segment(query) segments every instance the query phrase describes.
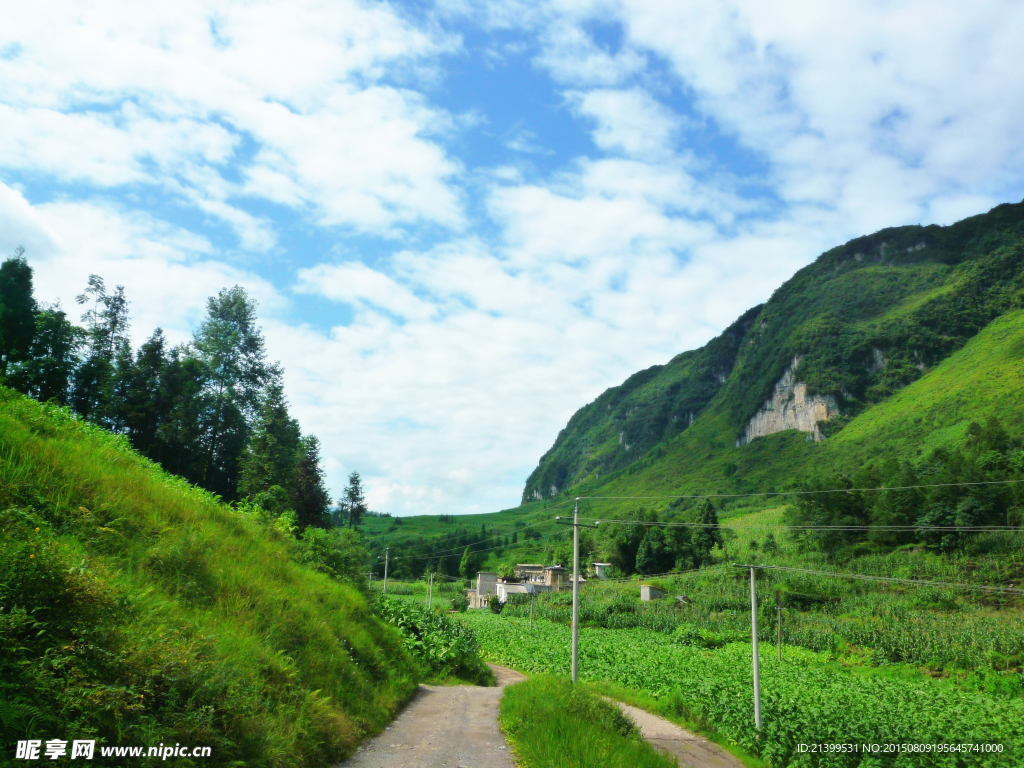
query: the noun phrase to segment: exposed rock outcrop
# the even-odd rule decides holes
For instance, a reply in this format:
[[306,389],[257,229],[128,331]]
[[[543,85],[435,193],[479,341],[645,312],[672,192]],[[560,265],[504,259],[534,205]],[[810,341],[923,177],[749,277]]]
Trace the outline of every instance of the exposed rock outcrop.
[[737,447],[748,443],[755,438],[790,429],[797,429],[811,434],[815,441],[821,441],[822,435],[817,422],[829,419],[839,414],[837,403],[832,396],[814,395],[808,398],[806,383],[795,382],[793,373],[800,360],[794,356],[793,362],[775,385],[772,395],[751,419],[742,435],[736,441]]

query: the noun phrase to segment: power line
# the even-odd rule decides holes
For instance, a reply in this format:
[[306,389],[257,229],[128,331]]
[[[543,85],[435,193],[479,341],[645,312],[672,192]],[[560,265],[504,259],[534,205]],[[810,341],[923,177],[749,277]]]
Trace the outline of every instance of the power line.
[[579,500],[639,500],[686,499],[743,498],[788,495],[806,495],[840,493],[871,492],[949,487],[994,485],[1007,485],[1024,483],[1023,479],[931,484],[867,488],[806,490],[794,490],[727,494],[723,493],[709,494],[676,495],[634,496],[579,496]]
[[[472,545],[465,545],[471,547],[471,551],[475,554],[492,551],[498,549],[516,549],[529,546],[534,542],[549,538],[553,536],[567,534],[568,531],[559,530],[554,532],[540,535],[539,537],[534,539],[506,547],[502,545],[484,549],[472,549]],[[392,558],[392,560],[415,560],[430,559],[439,555],[436,553],[422,555],[398,557]],[[465,550],[465,546],[454,548],[457,550]]]
[[636,574],[633,576],[610,579],[597,579],[590,582],[596,585],[632,582],[638,579],[650,579],[663,578],[688,574],[702,572],[706,573],[716,571],[728,566],[724,564],[717,564],[708,567],[689,569],[653,574]]
[[[417,556],[397,557],[392,559],[420,559],[423,557],[435,556],[449,554],[464,550],[466,546],[475,546],[471,544],[458,546],[445,550],[437,551],[429,555]],[[527,524],[522,527],[513,529],[512,533],[517,533],[520,531],[546,524],[553,521],[549,519],[535,523]],[[509,534],[505,533],[490,537],[477,542],[478,544],[505,538]],[[540,512],[561,508],[572,501],[541,509]],[[500,547],[493,547],[487,550],[473,550],[476,551],[489,551]]]
[[[1001,531],[1024,532],[1022,528],[1015,526],[922,526],[916,525],[906,526],[866,525],[831,526],[827,525],[792,525],[767,523],[762,524],[736,525],[735,529],[773,530],[777,529],[796,530],[828,530],[849,531],[872,530],[915,531]],[[717,523],[675,522],[649,521],[630,519],[616,519],[580,517],[581,520],[598,520],[604,524],[623,524],[656,527],[720,528],[727,527],[728,519]]]
[[876,581],[918,586],[937,588],[969,590],[975,590],[988,592],[1018,594],[1024,595],[1024,589],[986,585],[980,585],[950,582],[923,581],[919,580],[851,573],[822,571],[810,569],[771,565],[757,565],[753,566],[742,566],[766,570],[774,570],[824,576],[835,578],[844,578],[871,581]]

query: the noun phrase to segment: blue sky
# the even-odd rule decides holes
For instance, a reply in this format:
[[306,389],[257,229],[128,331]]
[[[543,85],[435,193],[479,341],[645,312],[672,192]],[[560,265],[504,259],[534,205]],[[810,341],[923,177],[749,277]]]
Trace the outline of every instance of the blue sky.
[[37,296],[70,307],[91,272],[127,289],[137,342],[161,325],[174,341],[187,341],[210,294],[237,282],[257,297],[270,355],[283,363],[293,412],[323,442],[331,487],[337,493],[353,468],[364,474],[373,507],[399,514],[488,511],[517,504],[525,478],[574,411],[633,372],[703,343],[829,246],[890,225],[950,222],[1024,196],[1024,7],[1014,2],[852,2],[841,5],[786,2],[592,2],[588,0],[387,3],[217,0],[166,5],[81,0],[11,5],[0,11],[0,253],[23,244],[36,271]]

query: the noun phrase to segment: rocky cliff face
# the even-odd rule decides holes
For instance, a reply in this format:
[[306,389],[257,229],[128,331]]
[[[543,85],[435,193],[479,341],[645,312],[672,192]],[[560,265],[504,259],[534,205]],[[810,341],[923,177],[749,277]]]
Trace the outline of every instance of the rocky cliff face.
[[761,409],[752,417],[743,435],[736,440],[737,447],[748,443],[755,438],[790,429],[797,429],[811,434],[816,442],[821,440],[822,436],[818,427],[818,421],[826,420],[839,414],[837,403],[832,396],[815,395],[808,398],[806,384],[802,382],[795,382],[793,373],[800,360],[796,356],[790,366],[776,384],[771,397],[765,401]]

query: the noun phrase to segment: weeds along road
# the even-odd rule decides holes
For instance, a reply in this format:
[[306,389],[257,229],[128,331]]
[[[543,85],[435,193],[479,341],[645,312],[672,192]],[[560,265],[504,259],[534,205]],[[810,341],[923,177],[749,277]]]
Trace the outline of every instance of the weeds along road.
[[349,760],[341,765],[347,768],[515,768],[510,749],[498,726],[498,707],[504,686],[525,679],[523,675],[510,669],[491,664],[498,682],[498,687],[421,685],[415,698],[383,733],[365,742]]

